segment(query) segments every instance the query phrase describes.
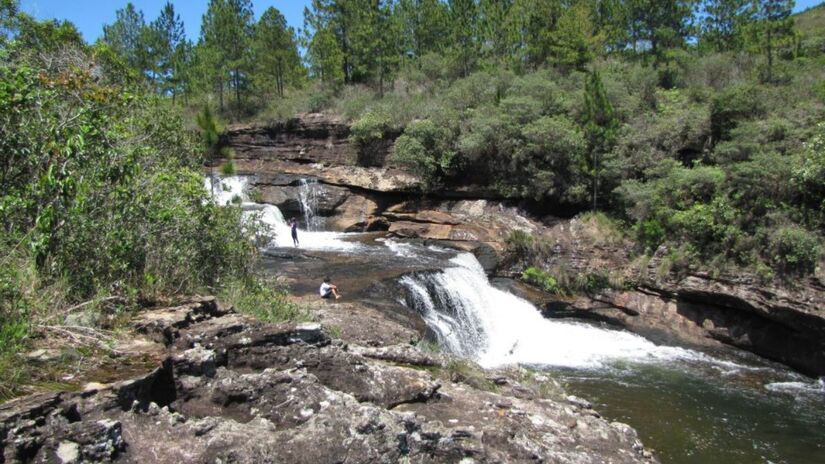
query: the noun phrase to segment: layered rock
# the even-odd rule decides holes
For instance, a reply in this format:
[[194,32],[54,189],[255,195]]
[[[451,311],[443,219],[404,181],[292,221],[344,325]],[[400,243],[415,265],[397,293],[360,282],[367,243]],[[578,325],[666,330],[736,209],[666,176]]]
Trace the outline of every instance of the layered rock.
[[276,462],[294,463],[357,462],[456,462],[466,458],[478,462],[507,462],[634,463],[654,460],[627,425],[605,422],[586,402],[573,398],[542,399],[535,389],[503,374],[495,377],[496,388],[486,392],[459,382],[441,380],[420,367],[442,369],[446,362],[438,355],[425,354],[410,346],[358,347],[330,338],[319,324],[263,324],[218,307],[212,299],[197,303],[142,314],[134,328],[167,346],[168,355],[157,369],[139,377],[107,385],[91,385],[81,393],[55,393],[23,398],[0,406],[0,452],[5,462],[234,462],[243,463]]
[[[666,250],[660,250],[650,261],[634,263],[628,257],[629,244],[608,237],[608,232],[597,230],[596,224],[573,220],[561,222],[543,231],[547,257],[542,267],[560,270],[571,275],[593,273],[612,274],[618,281],[627,283],[628,289],[602,289],[584,297],[563,299],[533,298],[552,317],[585,317],[614,323],[655,340],[705,346],[732,345],[783,363],[809,375],[825,375],[825,287],[817,277],[796,282],[793,288],[761,283],[751,275],[714,277],[705,273],[693,272],[683,275],[663,271],[662,259]],[[525,266],[522,262],[508,262],[510,276]]]
[[[476,254],[488,272],[509,277],[517,276],[527,263],[506,259],[506,241],[512,229],[525,231],[540,239],[546,258],[544,267],[573,275],[597,273],[628,283],[629,291],[607,290],[571,301],[551,299],[546,296],[535,299],[550,316],[590,317],[614,323],[657,339],[703,345],[730,344],[779,361],[812,375],[825,375],[825,315],[822,308],[825,297],[822,280],[808,278],[792,287],[760,284],[756,279],[738,276],[718,278],[696,273],[686,276],[658,275],[659,261],[655,258],[648,264],[632,264],[629,254],[632,244],[601,234],[593,221],[555,220],[536,221],[496,198],[492,192],[466,186],[435,193],[425,200],[418,195],[419,180],[388,165],[368,167],[360,165],[357,150],[347,144],[348,129],[339,121],[318,115],[306,115],[296,122],[268,129],[245,126],[230,128],[226,141],[238,152],[238,166],[242,171],[256,175],[265,201],[277,204],[287,211],[295,211],[296,179],[307,177],[318,179],[325,204],[321,209],[331,229],[352,231],[385,230],[399,237],[435,240]],[[288,182],[281,180],[285,174],[291,176]],[[376,158],[387,159],[383,152]]]

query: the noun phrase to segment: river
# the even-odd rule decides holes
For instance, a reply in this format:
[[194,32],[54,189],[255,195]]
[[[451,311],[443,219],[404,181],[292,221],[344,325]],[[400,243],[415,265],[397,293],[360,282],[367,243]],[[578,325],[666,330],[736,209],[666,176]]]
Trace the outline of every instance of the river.
[[[657,344],[626,331],[584,321],[546,319],[528,302],[491,285],[474,255],[439,248],[363,235],[323,231],[323,221],[311,216],[312,182],[301,183],[304,221],[313,231],[302,230],[299,235],[303,252],[313,252],[322,262],[313,265],[339,275],[367,273],[360,278],[347,276],[355,281],[390,279],[403,291],[399,303],[418,313],[428,325],[427,337],[446,351],[472,360],[489,369],[515,364],[548,373],[574,394],[590,400],[607,419],[624,422],[636,428],[645,444],[656,451],[663,463],[825,463],[825,383],[733,348],[711,352]],[[269,226],[272,239],[267,247],[270,253],[294,248],[286,222],[277,207],[248,202],[243,178],[224,179],[215,197],[219,203],[239,203],[251,220],[260,220]],[[369,292],[355,292],[353,298],[368,298]],[[306,275],[307,269],[297,266],[291,272]]]

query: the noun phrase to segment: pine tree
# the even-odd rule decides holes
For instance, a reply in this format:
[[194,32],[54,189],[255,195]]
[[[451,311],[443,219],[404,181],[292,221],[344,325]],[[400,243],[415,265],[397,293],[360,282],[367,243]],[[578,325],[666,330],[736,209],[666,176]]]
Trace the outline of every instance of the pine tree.
[[263,14],[255,27],[253,45],[256,76],[259,80],[269,83],[274,83],[275,93],[283,99],[286,85],[298,83],[302,70],[294,29],[288,26],[285,17],[275,7],[270,7]]
[[184,26],[179,16],[175,12],[173,5],[167,1],[157,19],[150,24],[153,43],[152,63],[157,82],[157,86],[163,94],[175,92],[174,82],[179,78],[174,74],[180,68],[176,60],[181,59],[181,46],[184,42]]
[[449,17],[451,28],[452,53],[457,64],[460,76],[468,76],[474,68],[479,55],[478,30],[478,9],[475,0],[451,0],[447,2],[449,9]]
[[114,23],[103,27],[103,42],[110,46],[115,52],[121,56],[132,69],[143,72],[144,68],[144,46],[145,34],[144,30],[146,26],[143,13],[135,8],[130,1],[124,8],[116,11],[116,19]]
[[591,174],[592,180],[592,191],[593,211],[598,208],[598,193],[604,156],[611,151],[617,135],[618,123],[614,115],[613,109],[608,99],[598,71],[591,71],[586,78],[584,95],[585,101],[584,128],[588,151],[590,155],[588,170]]
[[701,23],[701,44],[716,51],[735,50],[742,47],[742,31],[749,21],[748,12],[752,0],[705,0],[703,7],[704,18]]
[[683,47],[693,33],[693,13],[698,0],[675,0],[671,1],[649,0],[630,0],[626,1],[627,9],[627,26],[630,32],[631,45],[636,49],[648,49],[658,63],[664,56],[664,52],[669,48]]
[[776,49],[794,35],[793,20],[790,15],[794,4],[794,0],[754,0],[751,9],[751,15],[752,21],[750,25],[751,37],[751,42],[756,49],[765,52],[767,63],[765,79],[768,83],[773,81],[773,68]]
[[203,17],[201,32],[201,45],[207,49],[203,56],[210,60],[214,66],[214,80],[218,85],[221,109],[224,105],[223,90],[226,84],[235,91],[237,105],[241,104],[241,93],[247,83],[249,75],[250,61],[248,52],[253,30],[253,16],[251,0],[210,0],[207,10]]
[[440,52],[447,48],[449,29],[447,22],[448,11],[446,5],[438,0],[399,0],[394,10],[401,36],[402,54],[407,57],[418,59],[430,52]]

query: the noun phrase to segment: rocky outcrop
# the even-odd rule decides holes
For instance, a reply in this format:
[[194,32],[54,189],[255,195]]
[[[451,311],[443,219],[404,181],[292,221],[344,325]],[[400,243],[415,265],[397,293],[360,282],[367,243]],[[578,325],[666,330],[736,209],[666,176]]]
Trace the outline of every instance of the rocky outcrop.
[[[586,317],[617,324],[658,341],[705,346],[731,345],[783,363],[809,375],[820,376],[825,374],[825,285],[815,277],[799,281],[792,287],[762,283],[751,275],[713,277],[705,273],[693,272],[683,275],[663,271],[662,259],[666,250],[661,250],[649,261],[632,262],[628,256],[629,245],[611,237],[609,231],[600,230],[593,221],[583,222],[575,219],[561,222],[543,231],[547,256],[542,267],[571,275],[592,273],[611,274],[619,284],[624,283],[627,289],[601,289],[584,297],[555,299],[549,302],[547,297],[531,298],[544,308],[545,314],[551,317]],[[524,263],[508,262],[509,276],[524,267]]]
[[504,252],[510,231],[522,230],[536,237],[546,259],[542,267],[570,276],[593,274],[609,276],[614,286],[631,290],[605,290],[586,298],[549,301],[545,296],[537,300],[551,317],[588,317],[621,325],[655,339],[701,345],[727,344],[743,348],[813,375],[825,375],[825,319],[823,282],[813,279],[797,282],[794,287],[761,284],[755,279],[741,276],[716,278],[702,274],[677,276],[661,271],[657,257],[648,263],[634,263],[630,257],[631,243],[599,227],[598,220],[553,220],[537,221],[485,191],[470,187],[455,187],[423,199],[417,193],[419,180],[388,165],[368,167],[360,164],[355,149],[347,145],[345,124],[321,115],[307,115],[295,122],[273,128],[242,126],[230,128],[226,141],[236,149],[240,171],[254,173],[264,201],[279,205],[284,211],[296,212],[297,182],[302,176],[318,179],[322,205],[319,209],[327,219],[326,226],[336,230],[359,231],[386,230],[398,237],[432,240],[476,254],[488,272],[508,277],[518,276],[527,262],[509,259]]
[[132,462],[177,463],[186,462],[286,463],[381,462],[456,462],[466,458],[479,462],[633,463],[654,461],[628,425],[603,421],[587,402],[571,397],[541,398],[539,388],[524,384],[503,373],[494,376],[496,388],[486,391],[435,376],[421,368],[444,369],[445,361],[440,355],[426,354],[410,346],[356,346],[331,338],[319,324],[264,324],[219,307],[212,298],[192,304],[144,313],[134,322],[135,330],[165,345],[168,355],[155,370],[135,378],[106,385],[95,384],[78,393],[54,393],[27,397],[0,405],[0,454],[5,462]]
[[268,125],[250,124],[229,126],[222,137],[220,143],[233,149],[236,159],[283,160],[299,164],[354,165],[357,159],[356,149],[348,141],[350,129],[348,125],[337,119],[324,114],[310,113],[286,121]]

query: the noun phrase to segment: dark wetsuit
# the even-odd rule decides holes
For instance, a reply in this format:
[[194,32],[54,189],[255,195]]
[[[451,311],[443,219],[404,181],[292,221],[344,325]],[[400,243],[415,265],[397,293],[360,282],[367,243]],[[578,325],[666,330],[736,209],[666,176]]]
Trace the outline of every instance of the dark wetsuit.
[[298,246],[297,229],[297,223],[298,222],[294,221],[291,224],[291,235],[295,246]]

